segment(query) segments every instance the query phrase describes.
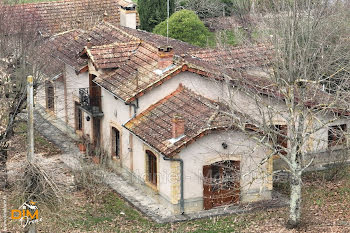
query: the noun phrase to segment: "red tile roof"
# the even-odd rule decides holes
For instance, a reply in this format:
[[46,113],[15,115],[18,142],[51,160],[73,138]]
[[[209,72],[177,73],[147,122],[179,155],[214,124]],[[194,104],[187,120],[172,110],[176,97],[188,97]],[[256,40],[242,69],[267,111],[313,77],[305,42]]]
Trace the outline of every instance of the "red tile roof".
[[88,43],[92,45],[100,46],[105,44],[109,44],[118,41],[127,43],[135,40],[132,36],[128,35],[119,29],[114,27],[109,24],[105,23],[101,23],[86,31],[77,29],[57,34],[53,36],[42,45],[42,47],[46,47],[46,50],[51,52],[51,56],[55,57],[66,64],[71,66],[78,72],[87,65],[87,60],[80,57],[79,54]]
[[115,68],[122,66],[138,48],[141,42],[139,41],[131,41],[133,42],[121,43],[115,43],[107,45],[97,46],[92,47],[86,50],[90,59],[96,69],[100,69]]
[[55,33],[77,28],[88,28],[103,20],[118,24],[120,20],[119,11],[120,5],[125,6],[129,3],[124,0],[64,0],[62,1],[58,1],[12,5],[0,5],[0,9],[3,14],[4,18],[2,19],[13,32],[20,30],[24,26],[26,30],[37,31],[41,31],[41,33],[51,35]]
[[157,48],[157,47],[161,47],[166,45],[170,46],[174,49],[174,53],[178,55],[181,55],[189,53],[191,51],[196,51],[200,49],[199,47],[190,44],[182,41],[170,38],[167,41],[167,38],[163,36],[152,33],[146,31],[140,30],[130,29],[132,28],[121,27],[122,29],[123,30],[129,34],[134,36],[144,41]]
[[[228,128],[232,126],[232,122],[230,118],[220,113],[221,108],[225,108],[225,106],[199,95],[184,87],[180,84],[177,90],[158,102],[152,105],[133,119],[126,123],[124,127],[140,138],[159,152],[166,156],[172,156],[179,152],[183,147],[191,143],[196,139],[214,130]],[[185,121],[185,136],[173,143],[168,140],[172,138],[172,120],[175,114],[183,117]]]
[[113,60],[118,59],[123,60],[115,67],[115,71],[95,77],[94,81],[126,102],[130,102],[137,96],[141,95],[146,91],[158,85],[166,79],[181,71],[182,64],[174,64],[167,69],[160,73],[156,73],[158,66],[158,50],[154,47],[145,42],[139,42],[138,44],[128,43],[132,47],[127,50],[135,49],[129,53],[127,58],[123,56],[118,58],[113,56]]
[[209,63],[214,64],[217,66],[224,67],[228,69],[232,69],[236,70],[241,69],[252,67],[260,67],[265,66],[269,64],[272,52],[271,47],[262,44],[259,45],[242,47],[227,47],[223,49],[205,49],[194,51],[190,53],[193,58],[196,58],[200,61]]

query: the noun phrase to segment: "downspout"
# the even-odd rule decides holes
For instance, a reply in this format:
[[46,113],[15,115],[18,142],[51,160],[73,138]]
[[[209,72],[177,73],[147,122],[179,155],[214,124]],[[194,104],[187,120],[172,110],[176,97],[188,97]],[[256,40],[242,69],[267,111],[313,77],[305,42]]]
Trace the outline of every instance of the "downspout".
[[133,106],[134,110],[134,114],[132,118],[135,118],[137,114],[137,110],[139,107],[139,101],[137,97],[136,99],[136,103],[125,103],[125,105]]
[[184,206],[184,183],[183,166],[183,161],[182,159],[170,158],[163,156],[163,159],[167,161],[175,161],[180,162],[180,211],[182,215],[185,213]]

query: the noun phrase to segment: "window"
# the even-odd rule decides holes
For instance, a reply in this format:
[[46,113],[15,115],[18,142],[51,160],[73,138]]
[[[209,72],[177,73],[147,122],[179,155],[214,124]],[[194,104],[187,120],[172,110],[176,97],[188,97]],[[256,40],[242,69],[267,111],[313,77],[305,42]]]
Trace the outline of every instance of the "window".
[[329,126],[328,131],[328,147],[333,147],[338,145],[342,145],[346,143],[346,139],[345,134],[347,130],[347,126],[346,124],[343,124],[339,125]]
[[288,140],[287,135],[288,131],[287,129],[287,125],[274,125],[273,128],[273,133],[275,136],[275,140],[273,141],[276,152],[277,151],[281,154],[285,155],[288,152],[284,149],[288,147]]
[[78,130],[82,130],[83,126],[83,122],[82,109],[81,111],[80,104],[77,102],[75,102],[75,129]]
[[46,83],[45,81],[46,97],[46,108],[49,110],[53,111],[54,109],[54,87],[52,83],[48,81]]
[[121,157],[120,156],[120,134],[119,130],[115,129],[117,128],[112,127],[112,155],[116,157],[117,158]]
[[147,150],[146,152],[148,163],[148,181],[154,185],[157,185],[157,157],[151,151]]

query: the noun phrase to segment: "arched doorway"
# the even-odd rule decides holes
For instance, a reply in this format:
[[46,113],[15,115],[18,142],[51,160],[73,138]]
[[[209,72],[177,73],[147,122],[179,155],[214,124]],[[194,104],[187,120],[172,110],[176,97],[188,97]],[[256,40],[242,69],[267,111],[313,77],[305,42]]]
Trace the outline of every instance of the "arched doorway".
[[209,209],[220,206],[233,204],[239,202],[240,194],[240,161],[226,160],[224,161],[220,161],[209,165],[203,166],[203,189],[204,209]]

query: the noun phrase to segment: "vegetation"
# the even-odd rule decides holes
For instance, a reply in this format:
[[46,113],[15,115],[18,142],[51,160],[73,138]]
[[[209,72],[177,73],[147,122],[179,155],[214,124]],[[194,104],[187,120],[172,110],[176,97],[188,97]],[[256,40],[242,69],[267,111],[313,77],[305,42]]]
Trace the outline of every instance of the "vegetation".
[[[163,21],[167,18],[167,1],[161,0],[139,0],[137,9],[139,14],[140,22],[140,28],[147,31],[151,32],[156,25]],[[169,0],[169,14],[171,15],[173,14],[175,9],[174,0]]]
[[[207,45],[208,36],[210,36],[210,33],[203,23],[198,17],[195,12],[187,10],[182,10],[173,14],[169,19],[169,37],[187,42],[191,44],[203,47],[203,46]],[[163,22],[156,26],[153,31],[154,33],[159,34],[165,36],[167,35],[167,22],[163,20]]]

